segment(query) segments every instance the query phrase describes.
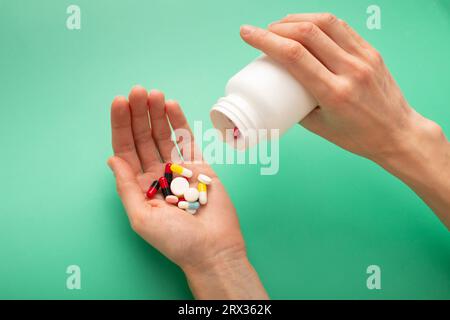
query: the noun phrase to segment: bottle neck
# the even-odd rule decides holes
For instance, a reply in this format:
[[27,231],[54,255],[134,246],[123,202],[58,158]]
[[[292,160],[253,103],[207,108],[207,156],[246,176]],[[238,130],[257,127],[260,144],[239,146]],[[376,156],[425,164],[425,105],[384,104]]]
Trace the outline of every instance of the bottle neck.
[[[243,150],[258,144],[258,129],[265,129],[264,123],[261,118],[257,113],[255,108],[247,101],[238,95],[234,94],[230,94],[225,97],[220,98],[211,111],[211,119],[214,126],[220,131],[225,142],[229,144],[236,149]],[[232,135],[236,127],[238,130],[238,135]]]

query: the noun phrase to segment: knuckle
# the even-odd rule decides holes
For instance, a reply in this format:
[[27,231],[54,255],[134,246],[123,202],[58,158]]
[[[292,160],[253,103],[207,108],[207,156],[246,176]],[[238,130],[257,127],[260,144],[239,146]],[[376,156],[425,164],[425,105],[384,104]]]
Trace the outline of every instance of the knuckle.
[[349,26],[347,22],[341,19],[338,19],[339,24],[343,26],[344,28],[349,29]]
[[372,63],[376,66],[380,66],[384,64],[383,58],[379,51],[375,50],[377,49],[373,49],[371,50],[370,51],[370,55]]
[[129,183],[125,181],[126,182],[121,181],[116,184],[116,186],[117,192],[121,198],[125,195],[126,191],[128,188],[129,187]]
[[261,44],[265,43],[269,32],[268,30],[262,29],[257,31],[256,34],[257,41],[261,43]]
[[113,147],[115,153],[118,155],[127,154],[125,153],[133,152],[135,149],[135,145],[133,141],[126,141],[128,142],[123,142],[119,145],[115,144]]
[[282,52],[285,59],[288,63],[292,63],[296,62],[301,59],[305,52],[303,48],[300,44],[293,42],[292,43],[286,44],[283,48]]
[[436,139],[440,139],[445,138],[444,132],[441,126],[435,122],[430,120],[427,120],[424,124],[423,126],[426,131],[431,136]]
[[311,39],[315,37],[317,35],[318,31],[318,29],[316,25],[310,22],[306,22],[302,23],[299,23],[297,26],[297,32],[303,37]]
[[331,25],[335,23],[337,21],[337,17],[334,15],[330,13],[321,13],[319,17],[319,21],[323,24],[327,25]]
[[352,95],[354,90],[354,86],[349,82],[344,82],[336,86],[332,92],[331,99],[334,104],[338,105],[347,103],[351,101]]
[[124,192],[124,188],[122,183],[118,182],[116,185],[116,190],[119,196],[122,197],[122,196]]
[[365,64],[362,64],[355,68],[355,69],[353,73],[353,77],[355,78],[358,83],[367,83],[370,79],[373,72],[372,68],[369,66]]
[[149,139],[149,132],[147,131],[140,131],[136,132],[134,137],[135,143],[136,145],[140,145],[146,143]]

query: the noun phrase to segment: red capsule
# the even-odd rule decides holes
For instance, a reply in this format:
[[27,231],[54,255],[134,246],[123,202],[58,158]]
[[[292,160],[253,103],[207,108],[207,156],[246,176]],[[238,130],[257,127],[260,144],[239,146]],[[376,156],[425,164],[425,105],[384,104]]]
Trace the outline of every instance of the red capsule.
[[236,139],[240,136],[240,132],[238,128],[239,127],[234,127],[233,130],[233,135],[234,139]]
[[160,177],[159,180],[159,182],[164,198],[172,194],[170,190],[168,182],[166,178],[164,177]]
[[173,178],[173,174],[170,168],[170,166],[173,164],[169,163],[166,163],[165,167],[164,176],[166,179],[169,185],[171,184]]
[[160,185],[161,184],[157,181],[159,180],[154,180],[150,186],[146,194],[149,199],[153,198],[159,189]]

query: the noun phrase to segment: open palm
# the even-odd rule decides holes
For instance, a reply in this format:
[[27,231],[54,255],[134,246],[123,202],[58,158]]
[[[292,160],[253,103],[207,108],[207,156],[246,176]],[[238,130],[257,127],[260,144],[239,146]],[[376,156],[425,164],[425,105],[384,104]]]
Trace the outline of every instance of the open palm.
[[[182,268],[208,263],[211,258],[230,251],[245,255],[245,247],[234,207],[225,189],[211,167],[203,161],[199,164],[182,164],[192,170],[194,174],[190,182],[195,187],[197,174],[202,173],[212,177],[212,182],[208,189],[208,203],[200,207],[196,214],[192,215],[165,201],[159,193],[153,200],[147,200],[145,194],[151,182],[163,176],[165,163],[170,162],[183,162],[180,156],[174,156],[172,151],[175,145],[171,138],[173,129],[185,129],[191,131],[186,119],[178,103],[174,101],[165,101],[163,93],[154,90],[149,93],[142,87],[136,86],[131,90],[128,101],[125,97],[116,97],[112,103],[111,112],[112,141],[114,156],[107,161],[116,176],[117,190],[127,212],[132,228],[143,238]],[[191,132],[190,149],[195,149],[193,137]]]

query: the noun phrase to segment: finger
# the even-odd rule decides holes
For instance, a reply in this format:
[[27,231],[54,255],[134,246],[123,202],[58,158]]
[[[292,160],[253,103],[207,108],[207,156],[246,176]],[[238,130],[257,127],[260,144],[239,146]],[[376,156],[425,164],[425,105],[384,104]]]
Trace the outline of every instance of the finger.
[[152,129],[152,135],[160,154],[163,161],[166,162],[172,161],[171,156],[172,151],[175,147],[174,143],[171,139],[171,129],[166,115],[165,108],[165,101],[164,94],[161,92],[156,90],[152,90],[148,96],[148,100],[147,101],[150,112],[151,125]]
[[126,98],[121,96],[115,98],[112,104],[111,111],[112,143],[114,154],[129,163],[135,175],[141,172],[141,165],[136,150],[134,142],[131,124],[131,116],[128,102]]
[[176,135],[176,140],[182,154],[185,161],[201,161],[202,159],[201,151],[198,147],[195,142],[194,136],[185,116],[178,102],[169,99],[166,103],[166,112],[169,120],[174,131]]
[[132,169],[126,161],[118,157],[112,157],[108,160],[108,164],[115,175],[117,190],[131,222],[135,221],[141,213],[142,214],[145,203],[145,197],[143,192]]
[[358,53],[361,51],[361,47],[358,43],[350,34],[347,30],[338,20],[334,15],[327,13],[306,13],[302,14],[293,14],[287,16],[281,20],[282,23],[287,22],[310,22],[315,24],[332,39],[343,49],[350,53]]
[[269,30],[279,35],[299,42],[307,48],[310,53],[311,53],[331,71],[335,73],[339,73],[345,71],[347,65],[349,64],[346,62],[352,58],[347,52],[340,47],[319,28],[314,24],[310,22],[296,22],[292,23],[282,23],[270,25]]
[[160,160],[158,152],[152,137],[149,119],[149,116],[147,102],[147,91],[142,86],[135,86],[131,91],[129,95],[129,101],[131,112],[132,131],[133,133],[134,141],[144,172],[148,172],[155,164],[159,164]]
[[355,40],[361,47],[364,50],[359,50],[356,54],[363,59],[368,62],[373,61],[374,58],[373,53],[374,48],[343,20],[339,19],[339,22]]
[[365,48],[370,47],[371,47],[369,43],[358,34],[353,28],[348,25],[348,23],[341,19],[338,19],[338,21],[347,31],[355,40],[359,45]]
[[328,92],[332,86],[333,82],[335,82],[336,76],[332,73],[311,54],[303,45],[296,41],[282,37],[269,31],[250,26],[243,26],[241,29],[241,37],[250,45],[262,51],[285,66],[304,86],[310,92],[317,97],[322,96]]

